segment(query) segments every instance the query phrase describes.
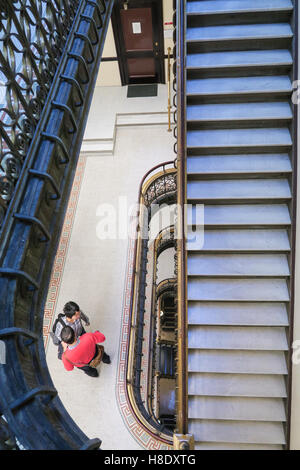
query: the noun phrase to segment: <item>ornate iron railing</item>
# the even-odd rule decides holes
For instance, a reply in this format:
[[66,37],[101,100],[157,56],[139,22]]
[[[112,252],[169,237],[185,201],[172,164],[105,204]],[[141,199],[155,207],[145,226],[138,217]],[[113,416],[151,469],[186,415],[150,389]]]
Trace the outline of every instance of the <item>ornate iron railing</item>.
[[0,11],[0,226],[4,218],[7,207],[11,199],[29,148],[30,143],[44,107],[60,58],[80,0],[63,1],[57,0],[52,2],[31,0],[16,0],[11,2],[2,1]]
[[[158,317],[160,310],[160,303],[163,296],[171,294],[176,298],[177,284],[177,279],[172,278],[161,281],[158,285],[153,285],[152,308],[152,314],[150,332],[150,353],[152,357],[157,357],[156,351],[160,336],[160,324]],[[157,412],[158,408],[159,396],[158,386],[159,376],[157,372],[157,365],[154,360],[149,362],[148,371],[148,407],[149,413],[157,419],[158,414]],[[165,245],[165,249],[176,244],[173,238],[173,245]],[[175,328],[175,343],[177,332]]]
[[11,433],[24,448],[37,450],[60,449],[86,449],[99,448],[101,441],[97,439],[90,441],[69,416],[58,397],[47,367],[43,339],[43,316],[50,276],[78,158],[93,91],[98,73],[100,61],[114,0],[13,0],[9,2],[1,1],[0,57],[1,77],[7,90],[2,111],[6,115],[0,126],[2,166],[10,157],[18,170],[12,178],[12,166],[7,165],[7,172],[3,177],[11,192],[10,202],[2,198],[1,206],[6,210],[0,235],[0,340],[5,343],[6,363],[0,366],[0,415],[4,416]]
[[159,233],[157,238],[155,242],[155,250],[158,257],[163,251],[170,247],[175,246],[175,233],[174,226],[170,226],[165,228]]
[[146,279],[147,270],[148,234],[148,226],[152,213],[151,209],[153,205],[158,206],[164,203],[176,203],[176,170],[173,160],[154,167],[145,175],[140,185],[138,198],[140,207],[145,209],[139,211],[138,215],[137,236],[135,247],[133,264],[134,268],[134,278],[132,284],[130,315],[129,343],[127,351],[126,364],[126,391],[131,408],[140,425],[158,440],[169,445],[173,442],[172,435],[165,426],[158,423],[154,416],[149,411],[142,398],[141,393],[142,353],[144,337],[143,338],[145,303]]
[[[147,182],[147,186],[143,189],[143,202],[147,208],[151,206],[154,202],[157,205],[161,204],[162,198],[164,203],[168,203],[173,201],[175,199],[177,187],[176,182],[176,172],[174,172],[174,161],[170,163],[163,165],[160,174],[156,175]],[[171,165],[173,168],[167,168]]]
[[174,226],[172,225],[161,230],[157,236],[154,243],[153,264],[153,270],[154,274],[152,290],[150,327],[149,332],[149,358],[147,378],[147,388],[148,392],[147,407],[149,413],[157,421],[157,414],[155,411],[157,403],[159,399],[156,395],[155,388],[157,392],[158,381],[157,383],[158,378],[155,370],[157,365],[155,360],[156,354],[156,345],[159,334],[157,331],[157,322],[159,307],[159,296],[163,293],[159,290],[161,289],[165,292],[173,290],[175,293],[176,279],[164,280],[157,286],[156,276],[157,268],[157,261],[160,254],[165,250],[171,247],[175,247],[176,244]]

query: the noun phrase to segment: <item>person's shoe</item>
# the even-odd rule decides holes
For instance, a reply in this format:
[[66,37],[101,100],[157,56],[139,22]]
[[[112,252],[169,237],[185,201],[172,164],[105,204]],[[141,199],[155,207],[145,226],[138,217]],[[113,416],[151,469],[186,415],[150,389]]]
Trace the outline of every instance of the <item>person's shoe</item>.
[[99,375],[98,371],[94,368],[90,368],[89,370],[84,370],[84,371],[88,376],[93,377],[98,377]]
[[104,351],[102,361],[103,362],[107,364],[110,364],[111,362],[109,354],[108,356]]

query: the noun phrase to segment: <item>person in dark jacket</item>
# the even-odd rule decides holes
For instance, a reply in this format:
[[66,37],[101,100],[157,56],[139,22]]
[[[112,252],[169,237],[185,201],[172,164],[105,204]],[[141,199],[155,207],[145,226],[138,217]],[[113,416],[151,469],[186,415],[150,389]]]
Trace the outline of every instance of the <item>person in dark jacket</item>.
[[[69,326],[73,328],[76,338],[86,333],[82,321],[84,321],[85,325],[88,326],[90,325],[89,318],[83,313],[78,304],[72,301],[70,301],[65,304],[63,311],[64,315],[59,315],[60,318],[56,325],[54,334],[61,342],[61,332],[64,326]],[[58,346],[58,358],[61,359],[63,351],[62,343],[60,342]]]

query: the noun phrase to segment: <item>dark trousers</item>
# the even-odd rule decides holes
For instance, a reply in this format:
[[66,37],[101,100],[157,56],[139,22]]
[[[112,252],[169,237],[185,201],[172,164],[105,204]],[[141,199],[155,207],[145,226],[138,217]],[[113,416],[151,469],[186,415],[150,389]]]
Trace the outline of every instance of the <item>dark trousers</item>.
[[82,370],[88,375],[92,377],[97,377],[99,375],[97,369],[89,366],[87,365],[88,366],[79,367],[80,370]]
[[[88,375],[92,377],[97,377],[99,375],[97,369],[88,365],[81,367],[77,367],[81,370],[82,370]],[[98,352],[97,347],[95,349],[95,353],[93,357],[90,362],[96,357]]]

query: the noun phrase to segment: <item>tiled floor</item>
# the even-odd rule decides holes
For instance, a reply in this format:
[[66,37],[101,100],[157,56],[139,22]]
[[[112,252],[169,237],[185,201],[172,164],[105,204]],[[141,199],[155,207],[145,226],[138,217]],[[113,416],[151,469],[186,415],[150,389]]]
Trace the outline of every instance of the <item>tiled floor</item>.
[[[122,381],[122,361],[124,338],[126,343],[126,329],[123,322],[126,315],[128,286],[131,281],[130,251],[133,245],[128,242],[127,231],[119,224],[126,209],[137,202],[138,186],[144,174],[152,167],[161,162],[174,159],[173,148],[174,139],[172,133],[167,132],[166,126],[153,126],[149,125],[123,128],[117,129],[115,151],[112,156],[90,157],[80,159],[60,244],[53,270],[46,311],[44,333],[48,365],[53,381],[68,412],[89,438],[98,437],[102,440],[102,449],[138,449],[155,447],[155,443],[139,429],[122,400],[120,385]],[[66,372],[57,357],[57,351],[48,336],[49,328],[55,316],[61,311],[64,303],[69,300],[75,300],[90,318],[91,324],[87,331],[98,329],[106,335],[105,347],[112,360],[111,365],[101,364],[99,379],[90,378],[78,370]],[[110,230],[105,223],[108,213],[111,213],[117,222],[116,229]],[[139,105],[148,113],[147,97]],[[165,103],[164,99],[160,107],[164,111]],[[105,238],[105,229],[110,238]]]

